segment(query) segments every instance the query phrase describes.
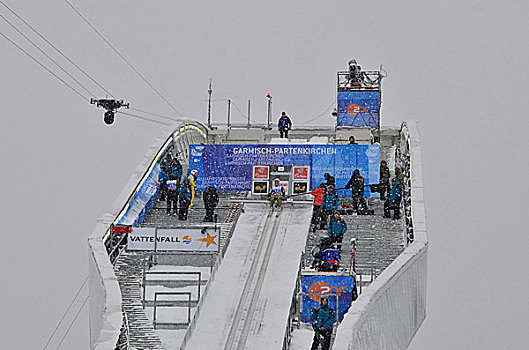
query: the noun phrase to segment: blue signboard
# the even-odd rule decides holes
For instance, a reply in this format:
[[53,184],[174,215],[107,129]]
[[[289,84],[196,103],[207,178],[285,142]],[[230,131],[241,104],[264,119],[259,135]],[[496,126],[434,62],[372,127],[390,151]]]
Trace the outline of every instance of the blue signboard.
[[337,126],[367,127],[379,127],[379,91],[338,91]]
[[[311,323],[310,316],[311,310],[315,307],[320,307],[320,301],[322,296],[305,294],[338,294],[326,296],[329,300],[329,305],[338,316],[339,323],[342,321],[350,306],[352,301],[352,295],[354,284],[354,280],[352,276],[342,275],[302,275],[302,299],[301,322]],[[338,305],[336,299],[338,297]]]
[[[197,189],[204,190],[206,186],[212,183],[220,190],[251,190],[252,182],[252,165],[287,165],[310,166],[310,188],[315,189],[324,179],[324,174],[328,173],[335,177],[337,187],[345,187],[355,169],[359,169],[361,174],[365,179],[365,184],[375,184],[379,182],[379,145],[273,145],[268,144],[264,145],[190,145],[190,156],[189,171],[198,170]],[[351,196],[350,190],[338,192],[340,196]],[[364,193],[367,197],[372,196],[367,186]]]
[[156,163],[137,192],[131,200],[124,214],[119,220],[118,224],[129,225],[136,227],[143,221],[144,217],[154,203],[159,190],[159,183],[158,178],[160,170],[160,165]]

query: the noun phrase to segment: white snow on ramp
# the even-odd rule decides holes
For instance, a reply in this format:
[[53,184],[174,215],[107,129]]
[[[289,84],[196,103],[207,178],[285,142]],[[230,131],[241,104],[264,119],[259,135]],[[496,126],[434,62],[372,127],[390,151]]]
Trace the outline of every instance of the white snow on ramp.
[[284,211],[281,216],[283,221],[278,232],[258,302],[251,329],[246,342],[245,349],[281,349],[285,333],[292,299],[296,284],[297,275],[302,252],[304,250],[312,213],[312,206],[306,206]]
[[304,248],[310,222],[311,207],[290,208],[288,203],[280,216],[267,218],[268,209],[265,204],[246,204],[245,211],[240,217],[223,260],[210,287],[210,292],[202,301],[201,310],[190,338],[186,345],[185,349],[224,349],[229,343],[229,347],[235,349],[260,349],[281,348],[292,297],[295,287],[301,253]]

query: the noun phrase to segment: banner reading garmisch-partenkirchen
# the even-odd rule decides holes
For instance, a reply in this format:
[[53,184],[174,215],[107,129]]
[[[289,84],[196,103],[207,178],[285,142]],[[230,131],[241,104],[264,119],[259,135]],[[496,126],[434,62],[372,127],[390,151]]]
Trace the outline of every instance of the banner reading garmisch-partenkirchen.
[[338,91],[337,126],[368,127],[379,128],[379,108],[380,110],[379,99],[380,95],[378,91]]
[[[359,169],[361,174],[365,179],[365,184],[375,184],[379,182],[379,145],[273,145],[268,144],[264,145],[190,145],[190,156],[189,171],[198,170],[197,187],[201,191],[208,185],[214,183],[218,190],[252,190],[252,172],[253,166],[262,165],[285,165],[310,166],[310,188],[314,189],[324,181],[324,174],[328,173],[335,177],[337,187],[345,187],[355,169]],[[377,197],[377,193],[371,195],[368,186],[365,190],[365,196]],[[350,196],[350,191],[340,191],[340,195]]]

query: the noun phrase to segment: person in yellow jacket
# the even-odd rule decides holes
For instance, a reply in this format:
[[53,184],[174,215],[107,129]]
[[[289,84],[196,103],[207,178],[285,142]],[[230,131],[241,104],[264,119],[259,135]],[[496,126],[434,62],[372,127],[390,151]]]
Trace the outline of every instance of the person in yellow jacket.
[[198,173],[198,171],[196,170],[192,170],[189,176],[189,180],[191,187],[191,198],[189,206],[189,210],[190,209],[194,201],[196,188],[196,181]]

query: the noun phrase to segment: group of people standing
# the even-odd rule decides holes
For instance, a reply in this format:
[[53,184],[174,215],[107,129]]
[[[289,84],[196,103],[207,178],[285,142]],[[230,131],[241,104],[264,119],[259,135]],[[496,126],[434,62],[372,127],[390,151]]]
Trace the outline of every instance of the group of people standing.
[[[176,157],[172,158],[169,157],[160,164],[159,182],[160,188],[160,195],[159,199],[162,201],[166,200],[167,202],[166,214],[170,216],[172,211],[174,216],[177,216],[177,211],[179,220],[187,220],[187,216],[192,198],[193,188],[190,180],[195,178],[192,173],[189,178],[185,178],[183,182],[181,180],[183,169],[181,164]],[[180,210],[178,210],[178,203],[180,207]]]
[[[366,200],[364,197],[364,187],[369,186],[372,192],[376,192],[380,193],[380,199],[385,201],[384,206],[384,217],[390,218],[392,209],[394,212],[393,219],[400,219],[400,204],[402,196],[402,173],[398,167],[395,168],[396,176],[390,180],[390,172],[386,162],[383,160],[380,165],[380,179],[379,184],[365,185],[365,180],[361,175],[359,169],[355,169],[351,177],[345,187],[339,189],[351,189],[352,193],[352,207],[358,214],[373,214],[373,210],[369,211]],[[311,222],[313,233],[318,229],[325,229],[328,222],[332,224],[334,215],[338,213],[339,203],[339,198],[336,192],[335,185],[335,178],[328,173],[324,173],[325,182],[320,184],[318,188],[310,192],[314,198],[313,205],[313,213]],[[334,221],[339,220],[336,217]],[[328,229],[332,229],[329,225]]]
[[[311,224],[314,233],[318,227],[323,230],[327,225],[327,232],[329,237],[324,239],[338,246],[338,251],[342,250],[341,245],[344,235],[347,231],[347,225],[338,213],[339,199],[335,189],[335,178],[327,173],[324,175],[325,183],[321,183],[318,188],[310,192],[314,196],[313,213]],[[390,218],[392,209],[394,212],[393,219],[400,219],[400,204],[402,196],[402,189],[403,177],[400,168],[395,167],[395,177],[390,180],[390,172],[385,161],[381,161],[380,168],[380,179],[379,184],[369,185],[372,191],[380,193],[380,199],[384,201],[384,217]],[[334,310],[328,306],[329,300],[325,297],[321,297],[320,307],[315,307],[311,312],[311,320],[314,331],[314,335],[311,350],[317,350],[321,343],[321,349],[326,350],[330,349],[330,344],[335,318]],[[364,179],[356,168],[347,184],[343,189],[352,189],[352,206],[358,211],[367,211],[367,203],[364,197]],[[328,252],[332,253],[337,251],[332,249],[327,250],[321,249],[320,255],[324,255]]]
[[[187,220],[189,211],[194,201],[196,189],[196,182],[198,175],[198,170],[192,170],[189,176],[182,181],[183,167],[176,157],[172,158],[169,155],[165,160],[161,162],[160,167],[159,179],[160,193],[159,200],[167,202],[166,212],[167,216],[178,216],[179,220]],[[203,193],[204,204],[206,213],[204,219],[205,222],[212,222],[214,219],[214,210],[219,201],[218,194],[214,184],[210,184]]]

